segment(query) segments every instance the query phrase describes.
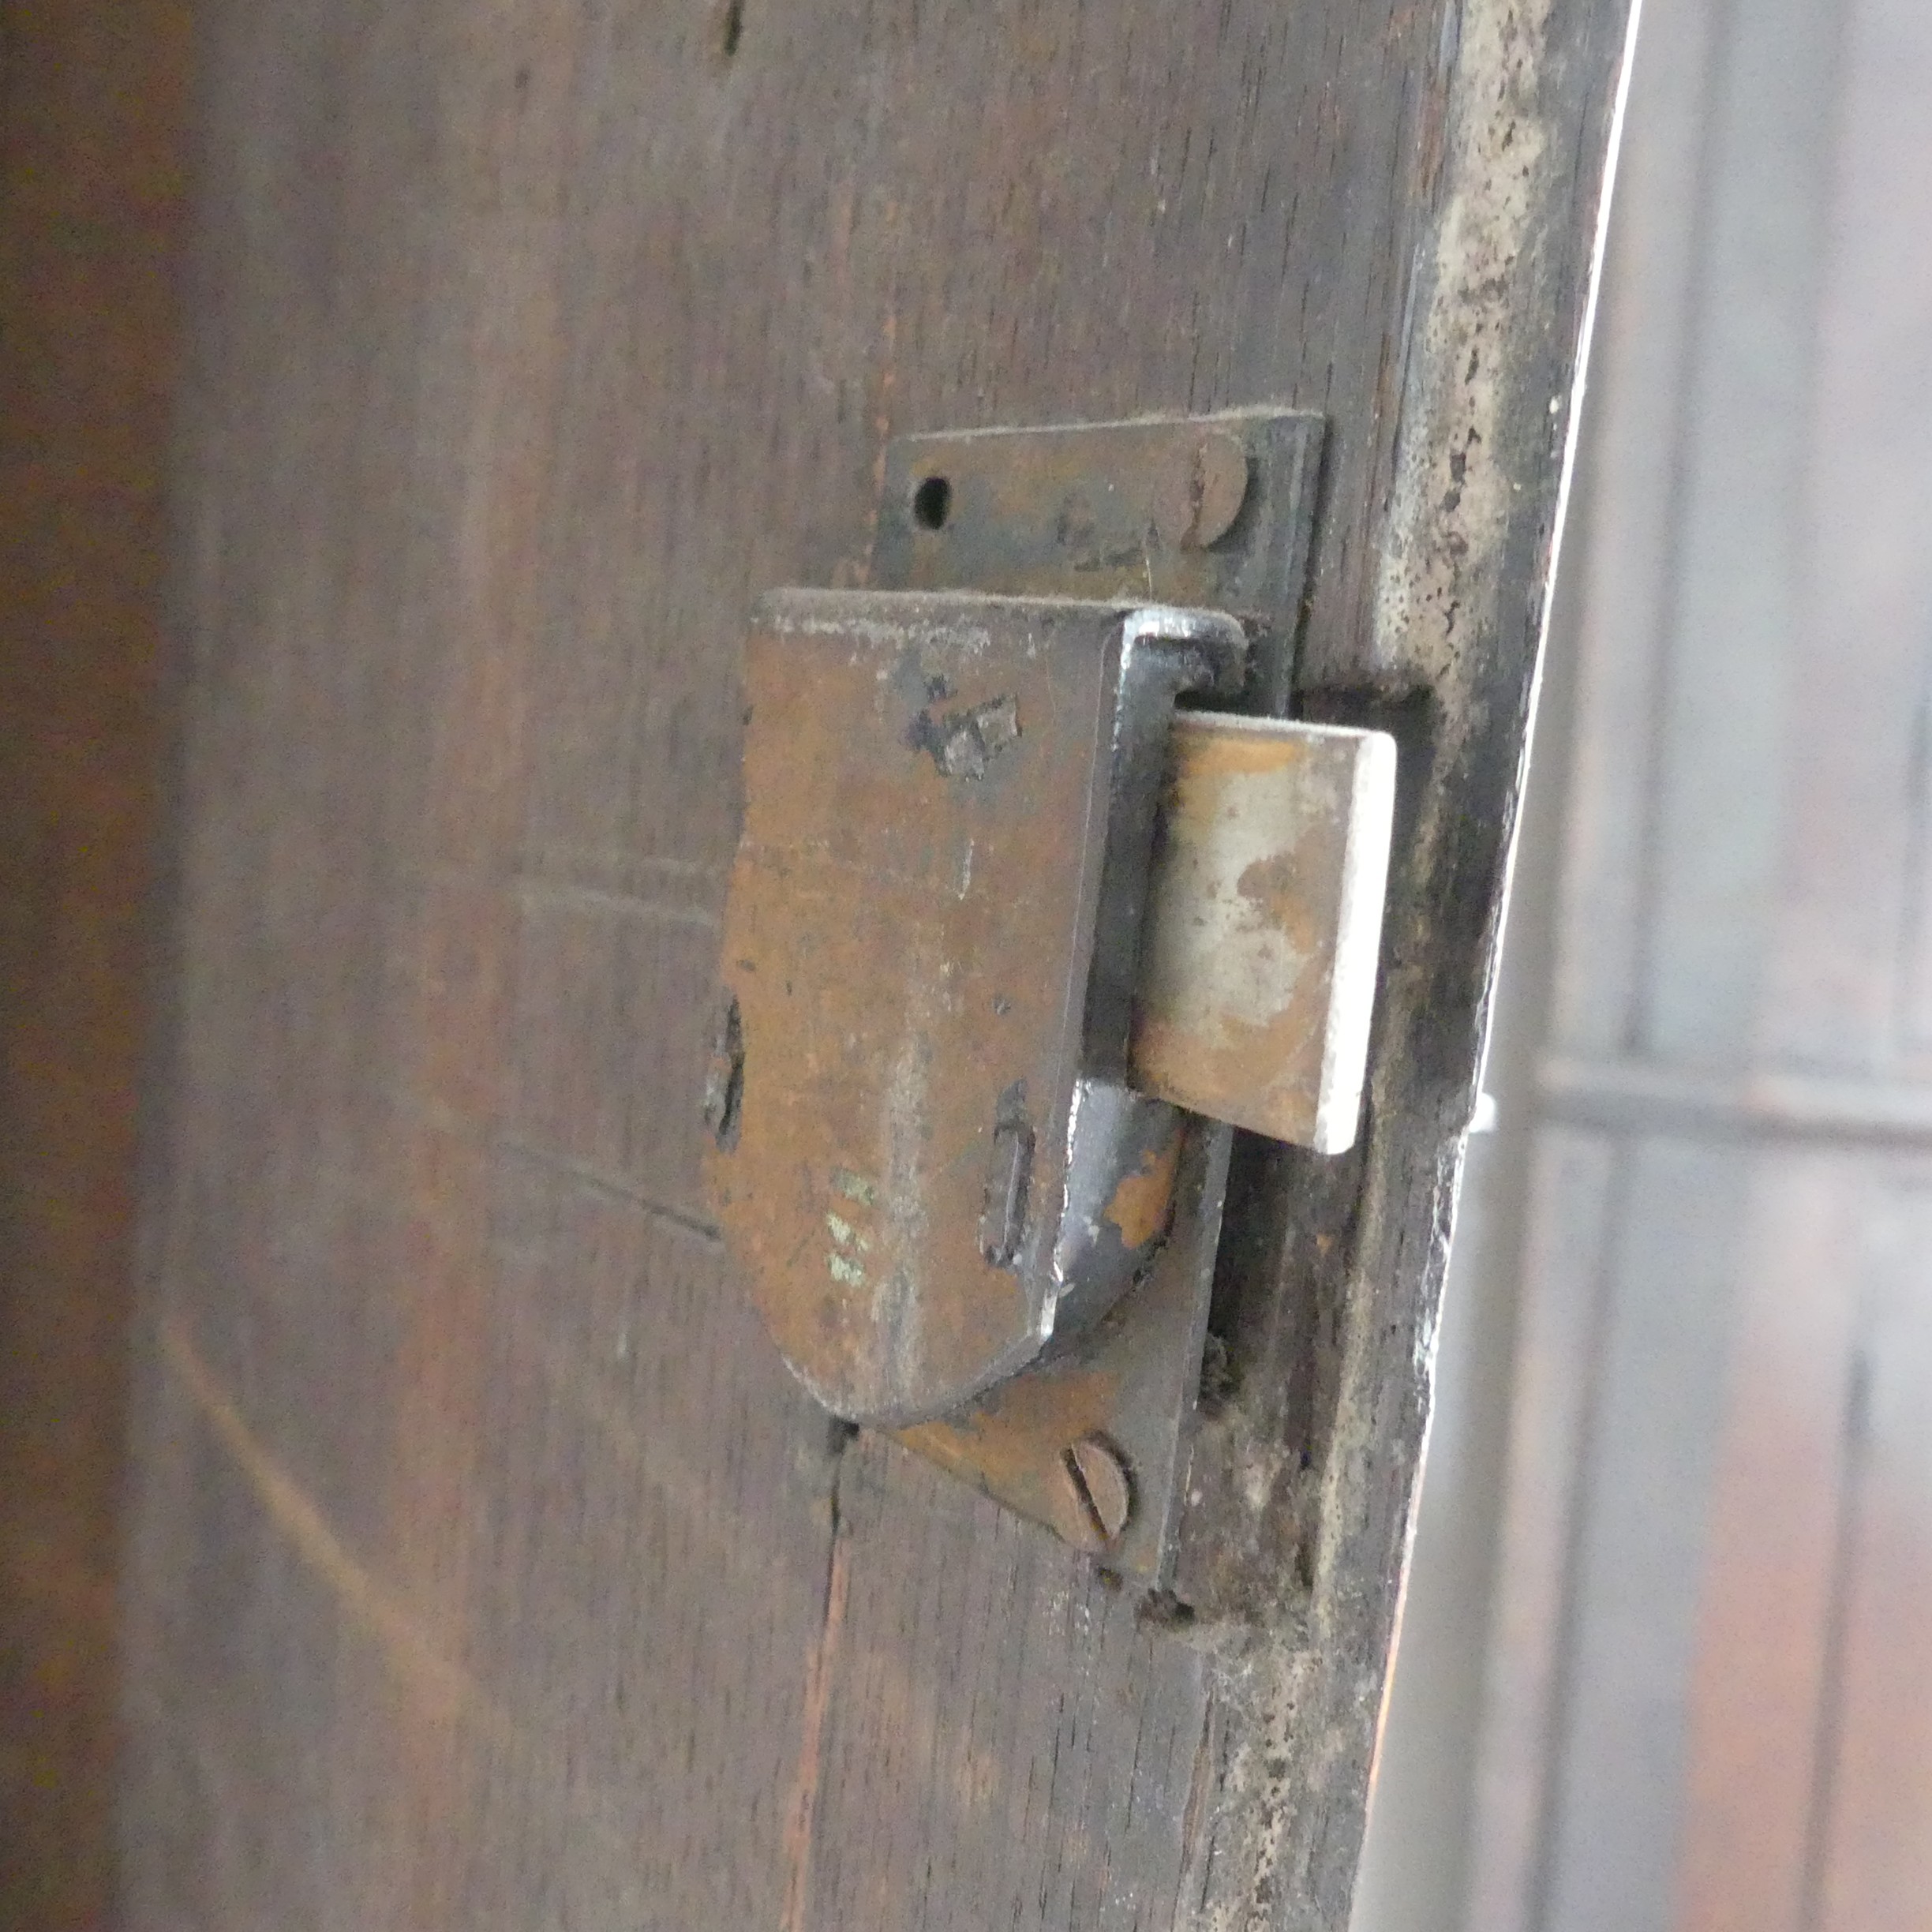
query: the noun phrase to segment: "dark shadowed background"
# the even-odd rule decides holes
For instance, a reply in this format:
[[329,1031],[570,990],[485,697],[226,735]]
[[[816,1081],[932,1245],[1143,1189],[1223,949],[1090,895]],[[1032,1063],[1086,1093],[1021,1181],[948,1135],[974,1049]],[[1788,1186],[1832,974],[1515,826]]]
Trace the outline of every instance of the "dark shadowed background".
[[174,362],[174,272],[182,238],[189,22],[182,0],[6,0],[0,6],[0,1924],[24,1932],[108,1923],[115,1684],[114,1593],[133,1186],[137,1068],[146,1020],[142,975],[162,732],[158,695],[166,546],[162,492]]

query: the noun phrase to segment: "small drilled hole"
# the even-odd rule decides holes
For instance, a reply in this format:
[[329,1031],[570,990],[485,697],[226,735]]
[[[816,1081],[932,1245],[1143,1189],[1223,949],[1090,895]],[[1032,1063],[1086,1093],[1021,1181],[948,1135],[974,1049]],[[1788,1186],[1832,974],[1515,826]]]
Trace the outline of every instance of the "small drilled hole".
[[946,525],[951,510],[953,492],[949,480],[942,474],[926,477],[917,486],[912,496],[912,510],[915,522],[925,530],[937,530]]

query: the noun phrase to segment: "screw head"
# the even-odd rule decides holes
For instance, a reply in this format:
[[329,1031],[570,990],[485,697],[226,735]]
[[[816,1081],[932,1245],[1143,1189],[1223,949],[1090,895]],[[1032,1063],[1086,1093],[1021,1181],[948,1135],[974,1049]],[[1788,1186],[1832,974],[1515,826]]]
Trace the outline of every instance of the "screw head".
[[1211,545],[1230,530],[1249,494],[1249,467],[1247,450],[1237,436],[1222,429],[1207,432],[1176,450],[1163,466],[1155,486],[1153,510],[1156,530],[1164,542],[1176,549],[1200,549]]
[[1133,1513],[1132,1476],[1119,1452],[1103,1436],[1090,1432],[1067,1447],[1061,1455],[1062,1501],[1061,1532],[1066,1540],[1090,1553],[1099,1553],[1118,1539]]

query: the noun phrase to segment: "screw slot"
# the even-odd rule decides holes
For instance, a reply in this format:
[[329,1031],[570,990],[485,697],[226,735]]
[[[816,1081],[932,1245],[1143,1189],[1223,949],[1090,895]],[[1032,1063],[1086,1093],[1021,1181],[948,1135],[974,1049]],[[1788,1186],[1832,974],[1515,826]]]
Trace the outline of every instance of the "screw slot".
[[1065,1449],[1061,1457],[1061,1470],[1073,1510],[1062,1532],[1078,1547],[1098,1554],[1119,1537],[1132,1512],[1133,1495],[1131,1478],[1124,1462],[1113,1445],[1098,1434],[1088,1434]]
[[912,495],[912,513],[915,522],[923,529],[937,531],[943,527],[949,519],[953,492],[949,480],[943,475],[934,474],[925,477],[918,485]]

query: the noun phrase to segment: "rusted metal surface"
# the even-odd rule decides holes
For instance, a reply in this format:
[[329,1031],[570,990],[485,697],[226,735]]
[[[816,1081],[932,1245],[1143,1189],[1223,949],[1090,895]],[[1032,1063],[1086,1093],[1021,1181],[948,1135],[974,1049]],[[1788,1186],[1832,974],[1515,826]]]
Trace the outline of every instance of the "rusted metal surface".
[[[1200,1380],[1200,1368],[1225,1195],[1231,1129],[1216,1122],[1191,1120],[1182,1150],[1167,1238],[1158,1249],[1151,1273],[1096,1324],[954,1415],[900,1432],[899,1440],[1013,1510],[1046,1526],[1118,1574],[1144,1586],[1164,1586],[1171,1577]],[[1121,1528],[1110,1537],[1096,1530],[1091,1475],[1086,1488],[1069,1482],[1066,1457],[1083,1443],[1091,1468],[1096,1443],[1118,1462],[1131,1503]]]
[[1167,724],[1180,689],[1238,688],[1245,639],[1232,620],[1188,612],[1005,598],[784,591],[766,600],[745,652],[747,811],[721,949],[724,1000],[710,1084],[710,1186],[726,1234],[781,1354],[835,1414],[885,1425],[919,1421],[953,1410],[1032,1360],[1055,1335],[1097,1320],[1156,1255],[1166,1231],[1181,1126],[1174,1110],[1110,1080],[1106,1063],[1123,1059]]
[[850,1418],[902,1425],[909,1445],[1140,1582],[1166,1579],[1197,1385],[1231,1136],[1178,1106],[1319,1145],[1352,1133],[1372,990],[1393,746],[1368,735],[1215,715],[1176,722],[1170,671],[1140,697],[1103,666],[1109,638],[1168,626],[1112,605],[1015,598],[1181,590],[1249,611],[1247,677],[1222,676],[1219,701],[1279,706],[1305,558],[1320,418],[1265,410],[1225,417],[900,438],[889,449],[873,578],[878,586],[959,586],[1013,596],[783,595],[769,601],[747,652],[748,814],[731,899],[707,1102],[719,1211],[782,1352],[821,1401]]
[[979,590],[1024,595],[1142,599],[1239,613],[1256,638],[1249,706],[1268,715],[1285,715],[1312,529],[1324,428],[1323,417],[1310,412],[1258,409],[1199,417],[1152,417],[1127,421],[934,433],[897,437],[889,444],[871,580],[878,588]]
[[1170,737],[1164,808],[1151,878],[1150,919],[1141,955],[1132,1050],[1132,1079],[1137,1088],[1215,1118],[1324,1153],[1344,1151],[1355,1140],[1372,1005],[1395,796],[1395,740],[1379,732],[1193,713],[1178,716]]
[[[1123,1574],[1159,1584],[1170,1574],[1170,1524],[1193,1421],[1230,1135],[1222,1119],[1326,1151],[1346,1145],[1354,1133],[1372,998],[1393,798],[1395,746],[1384,734],[1196,712],[1174,717],[1136,1007],[1135,1082],[1194,1110],[1195,1171],[1179,1193],[1173,1234],[1151,1280],[1121,1301],[1096,1331],[990,1391],[967,1413],[908,1432],[902,1440]],[[1114,1210],[1137,1236],[1141,1219],[1165,1211],[1166,1190],[1134,1174],[1121,1182]],[[1102,1492],[1117,1504],[1121,1527],[1106,1529]]]
[[1097,1548],[1103,1548],[1121,1534],[1131,1514],[1133,1500],[1132,1478],[1120,1454],[1104,1436],[1096,1432],[1082,1436],[1063,1452],[1061,1463],[1074,1493],[1075,1505],[1087,1522]]
[[1182,549],[1205,549],[1227,534],[1247,500],[1250,481],[1250,459],[1243,439],[1226,429],[1212,429],[1189,438],[1178,438],[1157,474],[1151,504],[1155,530],[1166,545]]

